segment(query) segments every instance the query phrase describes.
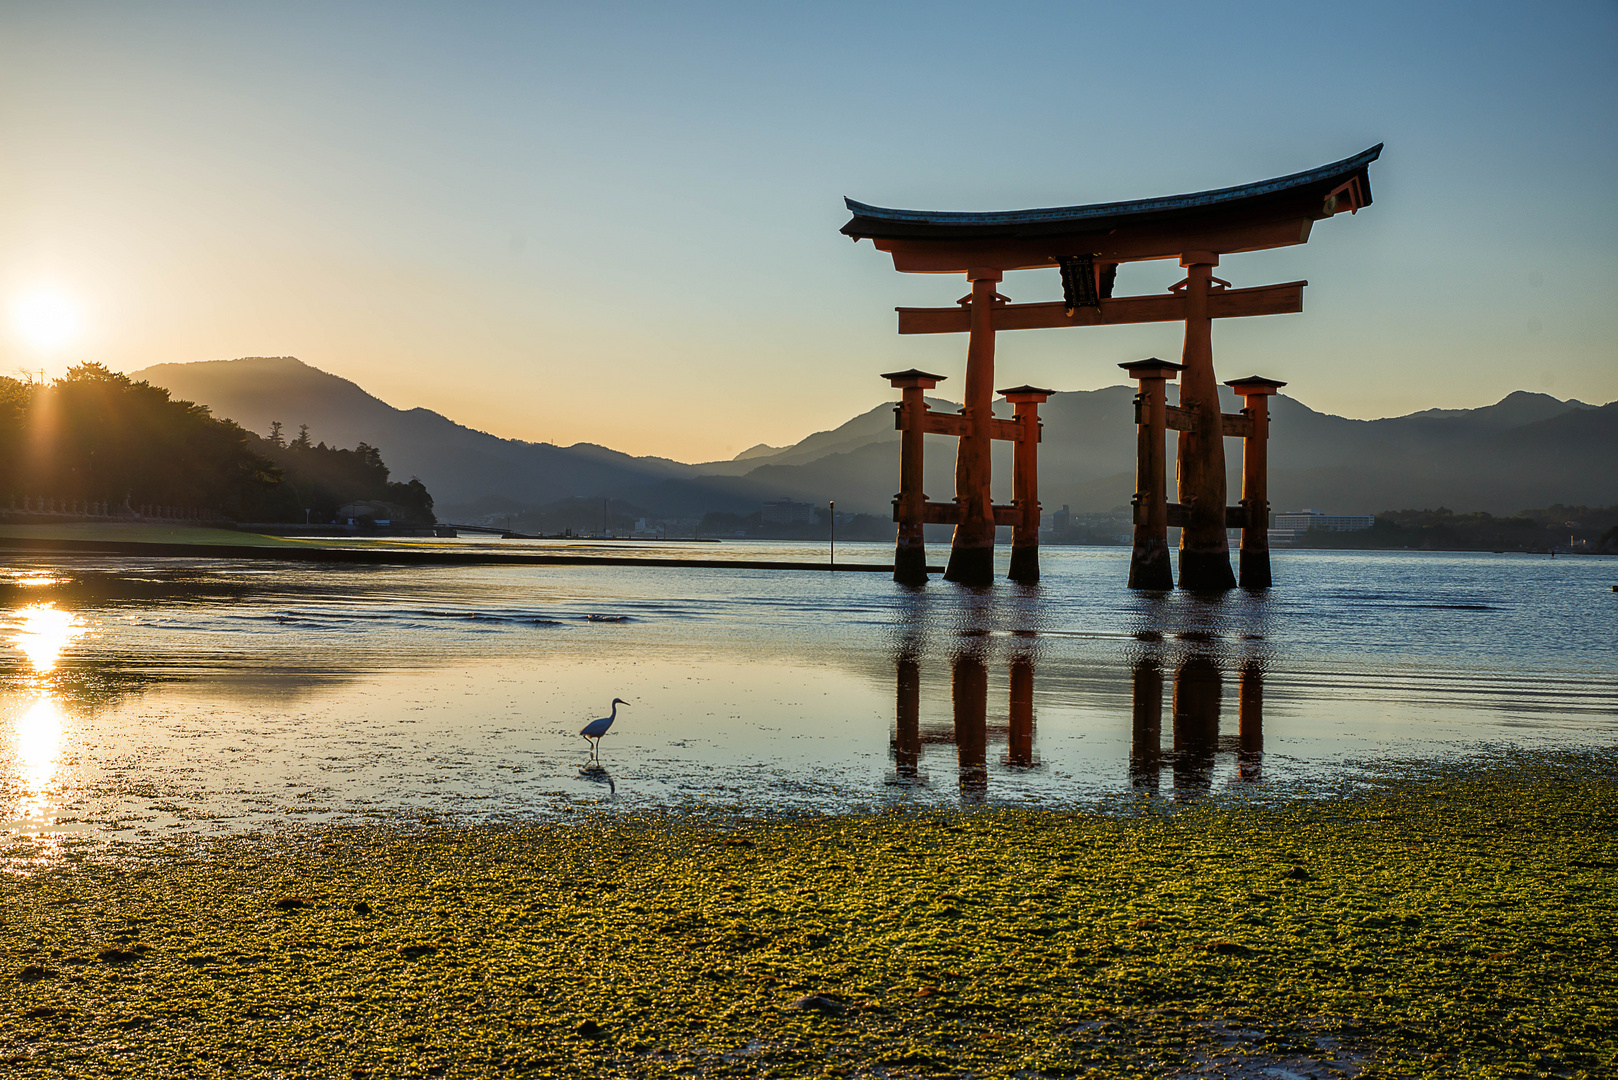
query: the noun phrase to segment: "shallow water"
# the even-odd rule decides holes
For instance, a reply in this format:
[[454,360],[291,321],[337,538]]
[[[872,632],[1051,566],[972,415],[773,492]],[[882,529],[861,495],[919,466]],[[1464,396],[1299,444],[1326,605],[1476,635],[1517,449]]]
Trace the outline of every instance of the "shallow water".
[[[372,816],[524,818],[590,805],[637,812],[664,807],[851,809],[883,805],[1070,804],[1133,789],[1181,799],[1231,787],[1283,795],[1346,782],[1388,758],[1441,757],[1506,745],[1609,745],[1618,731],[1618,561],[1517,555],[1277,552],[1273,591],[1211,598],[1127,591],[1127,548],[1047,548],[1041,586],[899,588],[881,575],[653,568],[289,566],[202,560],[8,557],[0,582],[0,825],[20,835],[133,839]],[[637,545],[645,553],[823,561],[823,544]],[[578,729],[617,696],[627,699],[593,769]],[[891,548],[839,544],[839,561],[884,561]]]

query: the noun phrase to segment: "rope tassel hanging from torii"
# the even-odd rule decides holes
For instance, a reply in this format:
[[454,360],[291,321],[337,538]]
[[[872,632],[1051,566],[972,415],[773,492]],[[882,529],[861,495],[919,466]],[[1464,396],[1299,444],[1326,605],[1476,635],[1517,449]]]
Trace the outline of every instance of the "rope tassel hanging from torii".
[[1100,300],[1111,298],[1117,271],[1117,263],[1106,262],[1097,264],[1093,255],[1057,256],[1063,289],[1066,313],[1069,317],[1080,307],[1100,308]]

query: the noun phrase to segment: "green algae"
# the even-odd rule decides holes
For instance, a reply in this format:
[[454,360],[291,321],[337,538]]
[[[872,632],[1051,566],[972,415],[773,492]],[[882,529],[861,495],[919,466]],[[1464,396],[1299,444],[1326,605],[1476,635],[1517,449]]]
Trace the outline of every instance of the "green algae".
[[1363,1076],[1603,1076],[1617,1073],[1618,756],[1541,754],[1388,778],[1363,795],[1270,805],[1218,799],[1175,809],[1151,800],[1126,813],[993,810],[731,820],[587,816],[557,825],[315,828],[61,865],[4,879],[0,944],[0,1065],[16,1076],[666,1076],[1192,1075],[1292,1059]]

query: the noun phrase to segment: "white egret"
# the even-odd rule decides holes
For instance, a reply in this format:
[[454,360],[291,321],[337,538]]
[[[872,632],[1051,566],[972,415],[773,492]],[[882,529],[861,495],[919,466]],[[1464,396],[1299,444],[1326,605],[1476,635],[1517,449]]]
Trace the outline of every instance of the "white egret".
[[606,734],[616,719],[616,712],[619,705],[628,705],[629,703],[615,697],[611,704],[611,714],[591,721],[580,731],[580,735],[588,740],[594,740],[592,747],[592,760],[598,760],[600,739]]

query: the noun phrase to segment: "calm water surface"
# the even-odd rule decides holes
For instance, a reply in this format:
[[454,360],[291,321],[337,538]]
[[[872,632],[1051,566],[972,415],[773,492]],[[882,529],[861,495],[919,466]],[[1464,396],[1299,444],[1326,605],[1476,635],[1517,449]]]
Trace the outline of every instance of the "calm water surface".
[[[1347,781],[1388,758],[1441,757],[1509,745],[1610,745],[1618,726],[1618,561],[1514,555],[1278,552],[1275,589],[1263,595],[1137,595],[1125,589],[1127,549],[1046,549],[1041,586],[898,588],[882,575],[617,568],[284,566],[195,560],[6,557],[0,590],[0,826],[41,846],[69,837],[130,839],[363,817],[526,818],[587,806],[636,811],[666,807],[850,809],[883,805],[1062,804],[1133,789],[1181,799],[1230,788],[1286,794]],[[824,559],[822,545],[696,545],[713,556]],[[617,696],[627,700],[593,770],[579,728]],[[885,545],[839,545],[839,560],[877,562],[891,556]]]

